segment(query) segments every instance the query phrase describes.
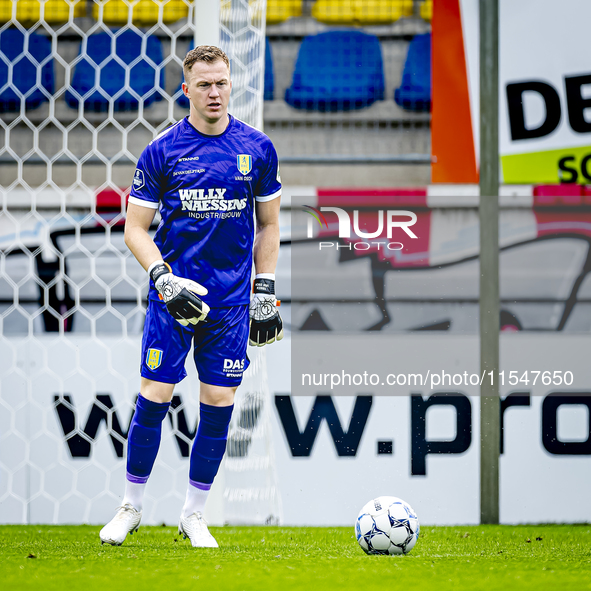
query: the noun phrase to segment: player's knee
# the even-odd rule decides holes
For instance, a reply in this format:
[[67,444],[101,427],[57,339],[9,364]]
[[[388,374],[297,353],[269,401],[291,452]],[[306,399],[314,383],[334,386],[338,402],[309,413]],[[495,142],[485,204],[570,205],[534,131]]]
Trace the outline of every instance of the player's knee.
[[233,404],[236,390],[236,387],[225,387],[209,385],[202,382],[200,384],[200,401],[205,404],[212,406],[229,406]]
[[143,397],[153,402],[160,403],[165,403],[171,401],[175,385],[151,380],[142,377],[140,390]]

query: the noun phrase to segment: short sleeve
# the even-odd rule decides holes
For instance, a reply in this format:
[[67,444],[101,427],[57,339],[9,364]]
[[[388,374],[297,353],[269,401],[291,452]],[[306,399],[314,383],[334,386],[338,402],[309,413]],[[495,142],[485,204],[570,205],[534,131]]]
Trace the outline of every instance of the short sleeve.
[[130,203],[158,210],[162,187],[163,170],[161,160],[153,142],[151,142],[144,150],[139,159],[133,178],[129,200]]
[[263,202],[270,201],[280,196],[281,192],[281,182],[278,159],[276,151],[270,140],[266,152],[266,160],[257,184],[255,192],[255,198],[257,202]]

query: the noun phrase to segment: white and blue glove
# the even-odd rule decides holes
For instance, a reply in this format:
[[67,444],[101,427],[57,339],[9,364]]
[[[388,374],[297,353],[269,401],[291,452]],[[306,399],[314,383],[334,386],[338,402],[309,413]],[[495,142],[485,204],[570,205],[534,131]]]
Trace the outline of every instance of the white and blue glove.
[[277,308],[277,300],[275,296],[275,282],[273,274],[260,274],[255,277],[252,296],[249,309],[251,322],[250,327],[249,344],[252,346],[263,346],[274,342],[279,341],[283,338],[283,324]]
[[207,289],[194,281],[174,275],[169,265],[163,261],[156,261],[150,265],[148,272],[154,284],[166,306],[169,313],[183,326],[194,325],[205,319],[210,310],[209,306],[197,296],[208,294]]

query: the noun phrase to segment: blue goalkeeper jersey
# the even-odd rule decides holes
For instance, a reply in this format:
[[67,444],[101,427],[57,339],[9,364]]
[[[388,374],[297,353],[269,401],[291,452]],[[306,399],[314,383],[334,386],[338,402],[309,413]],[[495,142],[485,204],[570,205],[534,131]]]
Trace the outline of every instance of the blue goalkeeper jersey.
[[[211,307],[227,307],[249,303],[254,233],[254,201],[265,202],[279,197],[281,189],[277,155],[269,137],[231,116],[225,132],[218,136],[207,136],[195,129],[186,118],[167,129],[149,144],[140,156],[133,180],[129,201],[138,205],[160,210],[161,219],[154,240],[175,275],[194,280],[208,289],[208,294],[202,298]],[[149,298],[158,298],[152,283]]]

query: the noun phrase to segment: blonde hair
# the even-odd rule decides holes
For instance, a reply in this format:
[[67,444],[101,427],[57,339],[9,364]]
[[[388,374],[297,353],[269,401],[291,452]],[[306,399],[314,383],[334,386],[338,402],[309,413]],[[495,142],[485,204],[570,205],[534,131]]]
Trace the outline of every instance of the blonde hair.
[[183,70],[185,81],[187,81],[193,65],[199,61],[211,64],[221,60],[225,63],[229,71],[230,67],[229,59],[225,52],[215,46],[201,45],[188,52],[183,61]]

